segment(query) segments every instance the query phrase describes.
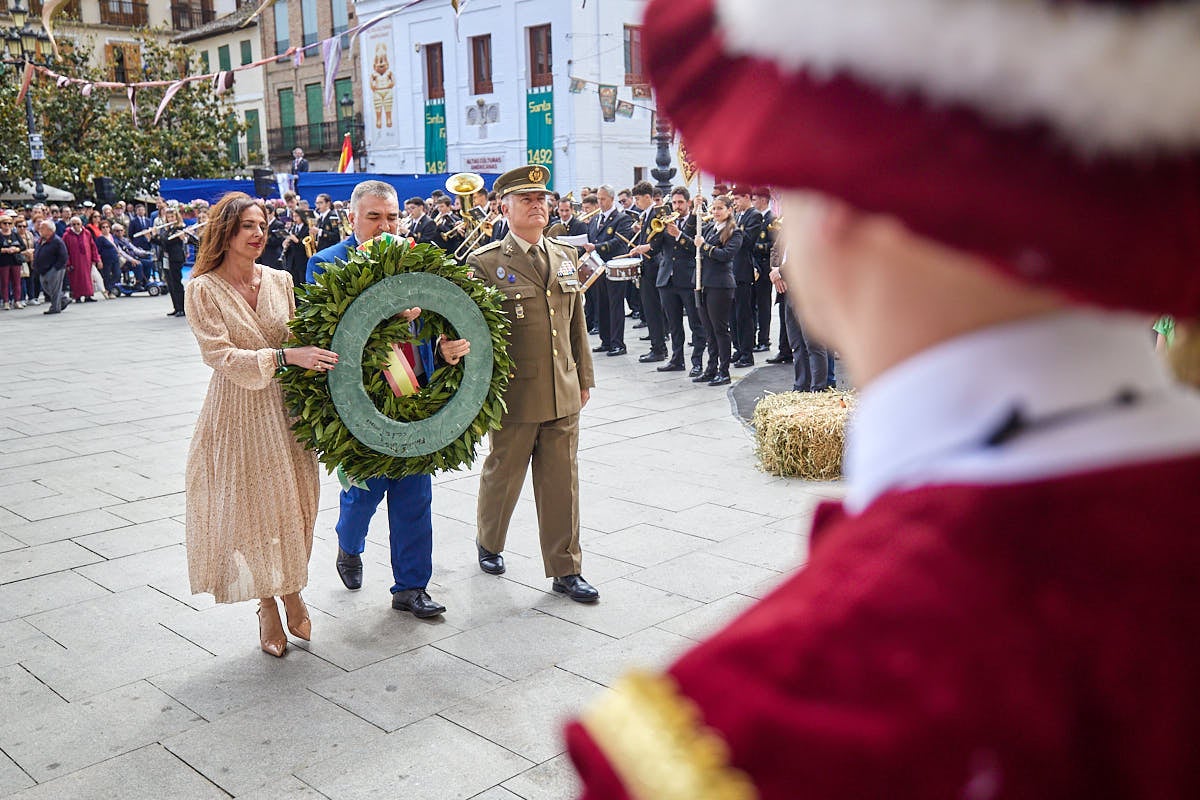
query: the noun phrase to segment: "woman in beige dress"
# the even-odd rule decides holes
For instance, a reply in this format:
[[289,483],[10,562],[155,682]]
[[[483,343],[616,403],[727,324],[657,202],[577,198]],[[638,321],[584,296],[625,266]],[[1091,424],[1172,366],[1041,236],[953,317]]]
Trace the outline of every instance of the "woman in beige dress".
[[290,633],[308,641],[312,624],[299,592],[306,585],[319,492],[316,456],[294,440],[276,373],[287,364],[324,372],[338,363],[336,353],[314,347],[282,348],[296,306],[290,274],[256,264],[266,242],[266,217],[258,202],[240,192],[227,194],[212,210],[186,291],[186,312],[204,361],[214,370],[191,444],[186,471],[186,534],[191,588],[194,593],[209,592],[221,603],[259,598],[260,645],[269,655],[283,656],[287,641],[276,598],[282,598]]

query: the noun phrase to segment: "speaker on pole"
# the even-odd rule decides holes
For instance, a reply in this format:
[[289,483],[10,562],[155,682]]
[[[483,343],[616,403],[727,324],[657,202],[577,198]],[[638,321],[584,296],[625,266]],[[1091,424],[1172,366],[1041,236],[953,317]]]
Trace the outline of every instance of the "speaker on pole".
[[265,168],[253,168],[254,189],[255,195],[261,198],[267,198],[276,190],[276,184],[273,172],[269,169]]
[[93,180],[95,194],[97,202],[103,204],[110,204],[116,202],[117,198],[115,192],[112,179],[108,177],[102,177],[96,176]]

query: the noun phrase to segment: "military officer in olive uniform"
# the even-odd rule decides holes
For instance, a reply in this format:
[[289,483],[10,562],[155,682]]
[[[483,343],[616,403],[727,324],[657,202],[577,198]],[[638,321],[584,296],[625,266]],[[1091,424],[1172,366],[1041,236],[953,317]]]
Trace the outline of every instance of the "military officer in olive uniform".
[[544,166],[530,165],[502,174],[493,185],[507,212],[508,230],[503,239],[478,248],[467,260],[477,277],[504,293],[503,307],[511,322],[508,350],[515,363],[505,400],[507,407],[500,430],[491,433],[491,450],[482,468],[477,510],[477,545],[480,568],[491,574],[504,573],[503,551],[510,520],[531,462],[541,548],[546,577],[553,578],[552,589],[580,602],[594,602],[600,594],[580,574],[577,448],[580,410],[588,401],[594,383],[575,248],[541,235],[548,221],[547,187],[549,172]]

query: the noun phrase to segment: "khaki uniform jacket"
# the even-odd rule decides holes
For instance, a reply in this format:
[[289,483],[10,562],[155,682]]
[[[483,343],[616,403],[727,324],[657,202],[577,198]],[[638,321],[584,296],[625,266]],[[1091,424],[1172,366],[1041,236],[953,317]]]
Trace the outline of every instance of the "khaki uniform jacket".
[[537,266],[510,232],[503,240],[491,243],[475,251],[466,261],[478,278],[504,293],[503,308],[511,322],[508,352],[515,363],[504,399],[508,407],[503,422],[544,422],[578,413],[581,408],[581,390],[595,386],[593,369],[583,310],[582,284],[578,276],[578,255],[575,248],[547,238],[549,281],[544,280]]

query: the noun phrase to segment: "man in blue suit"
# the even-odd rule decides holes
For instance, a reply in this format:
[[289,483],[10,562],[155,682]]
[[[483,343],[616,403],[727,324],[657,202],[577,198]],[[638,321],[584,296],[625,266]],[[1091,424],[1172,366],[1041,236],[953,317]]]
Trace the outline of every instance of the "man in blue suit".
[[[391,560],[394,582],[391,590],[393,608],[410,612],[420,619],[444,614],[445,607],[433,601],[426,590],[432,573],[432,547],[431,476],[417,475],[401,479],[368,478],[363,486],[351,486],[340,493],[340,515],[336,527],[339,543],[336,566],[344,585],[351,590],[361,589],[363,568],[360,554],[364,551],[369,522],[384,497],[388,499]],[[354,232],[350,237],[313,255],[306,266],[309,283],[335,260],[345,261],[360,242],[368,241],[384,233],[396,233],[400,217],[398,197],[393,187],[383,182],[371,180],[358,184],[352,194],[349,215]],[[438,354],[445,363],[456,364],[470,350],[467,340],[441,340],[437,354],[431,342],[421,341],[415,345],[414,370],[422,384],[435,371]],[[402,311],[405,320],[418,325],[419,307]]]

